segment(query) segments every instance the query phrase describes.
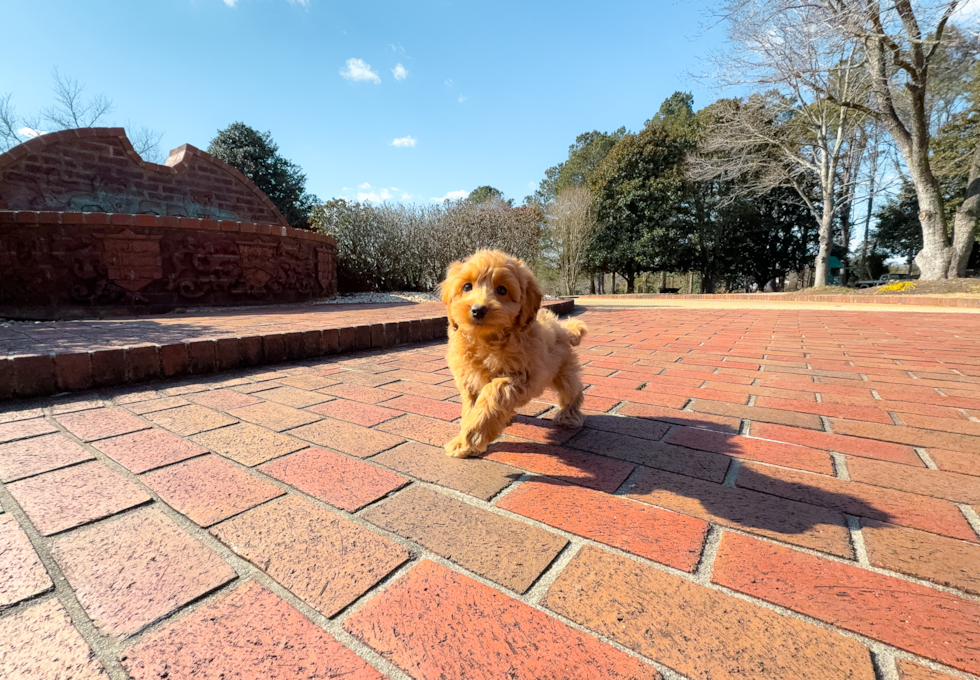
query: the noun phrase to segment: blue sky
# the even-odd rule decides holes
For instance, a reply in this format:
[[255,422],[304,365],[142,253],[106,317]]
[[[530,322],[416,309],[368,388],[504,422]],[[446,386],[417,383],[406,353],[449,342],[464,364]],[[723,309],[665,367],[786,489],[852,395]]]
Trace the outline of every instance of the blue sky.
[[700,58],[723,45],[723,28],[705,29],[707,0],[650,2],[449,2],[438,0],[399,3],[370,0],[345,4],[316,0],[4,0],[4,57],[0,72],[0,94],[11,93],[19,114],[37,111],[51,104],[52,69],[77,78],[92,93],[104,92],[115,102],[111,123],[130,122],[163,132],[163,152],[186,142],[205,149],[217,130],[237,120],[272,134],[282,154],[300,165],[308,176],[308,189],[324,199],[339,196],[429,202],[489,183],[519,202],[538,184],[546,168],[563,160],[576,135],[589,130],[639,129],[674,90],[692,91],[699,109],[722,94],[686,75],[701,70]]

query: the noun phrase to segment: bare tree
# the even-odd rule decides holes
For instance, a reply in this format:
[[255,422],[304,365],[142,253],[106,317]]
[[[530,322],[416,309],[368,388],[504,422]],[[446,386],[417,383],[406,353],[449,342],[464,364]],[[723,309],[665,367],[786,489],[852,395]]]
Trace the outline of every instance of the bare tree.
[[[741,193],[763,194],[778,186],[794,187],[818,224],[819,248],[815,265],[815,286],[826,286],[835,215],[842,206],[837,199],[841,194],[839,166],[848,152],[848,144],[863,115],[827,96],[831,91],[840,99],[862,101],[867,86],[854,45],[840,38],[812,15],[821,11],[797,2],[793,12],[772,10],[768,3],[733,0],[724,7],[733,51],[717,58],[721,84],[731,86],[749,84],[767,89],[743,102],[724,103],[706,132],[700,154],[691,159],[690,176],[697,181],[716,178],[736,180]],[[810,187],[816,183],[816,196]]]
[[549,206],[547,216],[548,231],[565,296],[574,294],[576,285],[586,252],[591,244],[597,225],[596,217],[593,211],[591,194],[586,187],[572,187],[561,192]]
[[[22,118],[18,116],[10,93],[0,96],[0,152],[47,132],[109,124],[107,119],[114,107],[112,100],[102,93],[87,97],[84,88],[75,77],[63,75],[55,68],[52,75],[55,103],[38,114],[29,115]],[[127,123],[127,134],[136,151],[146,160],[161,162],[162,156],[159,147],[163,134],[155,132],[144,126],[136,127]]]
[[[918,198],[924,246],[915,259],[923,279],[934,280],[962,276],[975,239],[974,232],[980,207],[980,151],[972,154],[967,174],[969,179],[963,202],[955,213],[951,239],[945,211],[945,200],[931,163],[930,144],[938,119],[955,111],[955,104],[941,86],[945,68],[954,63],[945,53],[948,48],[974,50],[976,46],[950,40],[964,35],[950,28],[950,22],[962,1],[958,0],[931,3],[906,0],[882,3],[878,0],[819,0],[815,3],[798,0],[762,0],[754,6],[768,17],[795,18],[812,25],[812,30],[829,32],[852,47],[853,54],[860,56],[868,77],[871,97],[857,99],[845,93],[827,88],[821,92],[833,102],[874,118],[885,127],[905,162]],[[735,16],[747,3],[741,0],[727,4],[727,9]],[[813,71],[813,86],[821,88],[817,74]]]

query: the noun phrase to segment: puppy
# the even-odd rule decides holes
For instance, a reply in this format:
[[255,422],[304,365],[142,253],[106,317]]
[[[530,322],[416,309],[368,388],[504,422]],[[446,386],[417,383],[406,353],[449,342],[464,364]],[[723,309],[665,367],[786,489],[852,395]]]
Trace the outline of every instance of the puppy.
[[581,412],[583,392],[578,361],[572,347],[579,345],[587,330],[585,324],[577,320],[559,321],[552,312],[540,309],[542,292],[532,273],[522,261],[498,251],[481,250],[464,261],[452,263],[440,288],[443,302],[447,305],[449,346],[447,360],[462,398],[462,417],[460,434],[444,446],[448,456],[465,457],[484,452],[510,422],[515,411],[549,387],[557,393],[560,408],[552,421],[559,427],[580,427],[585,420]]

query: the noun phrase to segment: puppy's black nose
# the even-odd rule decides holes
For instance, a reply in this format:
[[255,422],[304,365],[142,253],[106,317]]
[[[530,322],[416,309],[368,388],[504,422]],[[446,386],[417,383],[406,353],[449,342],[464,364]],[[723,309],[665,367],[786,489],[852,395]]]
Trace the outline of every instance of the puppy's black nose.
[[488,311],[487,307],[483,305],[473,305],[471,308],[471,314],[474,318],[478,320],[482,320],[486,315]]

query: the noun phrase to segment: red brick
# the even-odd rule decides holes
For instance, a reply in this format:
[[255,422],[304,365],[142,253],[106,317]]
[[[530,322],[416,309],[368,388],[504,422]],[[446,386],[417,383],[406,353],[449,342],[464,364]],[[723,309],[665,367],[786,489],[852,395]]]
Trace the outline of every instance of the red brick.
[[403,394],[414,395],[436,400],[443,400],[460,394],[455,387],[446,387],[438,385],[429,385],[413,382],[402,381],[384,385],[384,391],[391,391]]
[[166,377],[185,375],[189,370],[189,361],[186,344],[182,343],[176,343],[161,345],[159,349],[159,356],[162,375]]
[[128,379],[132,382],[139,382],[159,377],[163,374],[159,352],[160,348],[155,345],[146,345],[137,347],[125,348],[124,357]]
[[319,375],[297,375],[277,380],[280,384],[304,390],[319,390],[326,387],[338,384],[336,380]]
[[157,680],[164,678],[196,677],[203,668],[209,676],[250,680],[305,680],[309,678],[348,678],[352,680],[383,680],[379,673],[296,610],[258,583],[250,581],[161,629],[147,635],[120,655],[121,664],[135,680]]
[[194,435],[202,432],[219,428],[237,422],[235,419],[223,413],[197,405],[190,405],[151,413],[145,416],[162,427],[182,436]]
[[723,455],[695,450],[620,434],[586,429],[572,440],[566,446],[650,467],[717,482],[722,481],[730,464],[730,458]]
[[324,615],[332,617],[344,609],[408,559],[410,555],[408,551],[387,539],[296,496],[290,495],[260,506],[211,528],[212,533],[235,551]]
[[964,419],[961,413],[953,409],[911,402],[891,401],[880,400],[869,397],[859,397],[848,395],[831,394],[821,394],[821,401],[825,403],[859,406],[867,406],[901,414],[908,413],[939,418],[955,418]]
[[354,512],[364,506],[407,484],[409,480],[402,476],[358,460],[318,448],[309,448],[262,465],[259,470],[327,503],[350,512]]
[[543,604],[550,609],[591,630],[604,635],[691,678],[726,680],[749,677],[772,680],[809,680],[817,678],[859,680],[874,680],[875,675],[868,649],[856,641],[789,616],[786,616],[623,557],[586,545],[570,563],[550,589]]
[[959,589],[980,596],[980,546],[916,530],[869,520],[862,520],[862,534],[870,563],[874,566],[910,575],[942,585]]
[[67,613],[56,599],[52,598],[12,614],[0,620],[0,670],[6,678],[21,680],[104,680],[108,677],[88,646],[73,625]]
[[693,572],[697,567],[709,526],[707,522],[646,505],[623,498],[576,487],[566,483],[530,480],[500,499],[497,506],[546,524],[688,572]]
[[940,470],[975,476],[980,476],[980,455],[955,451],[951,451],[939,449],[930,449],[927,453]]
[[456,500],[442,494],[416,485],[360,513],[365,520],[415,542],[463,567],[499,584],[518,592],[525,592],[568,542],[563,538],[532,526]]
[[93,441],[150,428],[148,423],[123,410],[114,408],[105,408],[61,415],[55,419],[70,432],[84,441]]
[[125,350],[121,347],[111,349],[98,349],[91,352],[91,361],[93,382],[96,387],[106,387],[124,384],[127,380],[127,366],[125,358]]
[[821,430],[823,426],[819,416],[776,409],[767,409],[754,406],[746,406],[709,401],[695,401],[691,408],[695,412],[734,417],[756,421],[781,424],[817,430]]
[[574,436],[580,429],[559,428],[554,426],[550,419],[529,418],[525,416],[515,415],[511,423],[503,432],[508,435],[550,444],[562,444]]
[[[377,393],[372,389],[390,383],[394,382],[398,379],[389,377],[391,372],[383,373],[379,375],[372,372],[364,372],[364,368],[362,364],[360,370],[348,370],[338,373],[332,374],[332,378],[352,387],[357,386],[372,388],[371,391],[363,392],[368,398],[362,400],[368,403],[375,403],[369,400],[372,394]],[[339,386],[331,386],[330,390],[324,389],[325,393],[330,393],[334,389],[343,389]],[[395,396],[399,393],[394,393],[388,397]]]
[[506,438],[491,445],[486,455],[486,459],[596,490],[612,493],[620,486],[634,469],[634,464],[567,448],[534,442],[523,442]]
[[600,385],[596,385],[588,388],[587,395],[615,399],[621,401],[628,401],[634,403],[655,405],[678,409],[683,408],[689,398],[648,391],[631,390]]
[[824,452],[799,446],[790,445],[745,437],[735,436],[693,428],[678,428],[667,437],[666,442],[675,445],[730,455],[734,457],[763,462],[804,470],[826,475],[834,475],[834,469],[831,456]]
[[291,430],[291,435],[340,452],[359,457],[368,457],[397,445],[405,441],[400,437],[362,427],[351,423],[325,418],[315,423]]
[[14,402],[12,405],[8,403],[5,407],[4,411],[0,413],[0,424],[4,424],[19,421],[37,418],[42,418],[44,415],[44,408],[33,408],[22,402]]
[[264,402],[228,411],[229,415],[239,419],[277,431],[283,431],[318,421],[320,416],[287,406],[268,402]]
[[221,521],[283,494],[278,488],[245,472],[216,456],[208,455],[142,475],[141,480],[161,497],[163,501],[201,526],[209,526]]
[[55,363],[52,355],[47,354],[12,356],[13,368],[14,393],[18,396],[25,397],[42,396],[57,393],[58,385]]
[[191,401],[199,405],[212,409],[225,411],[261,403],[261,399],[229,389],[217,389],[219,390],[208,391],[190,395],[186,398]]
[[475,581],[429,561],[422,562],[344,622],[345,629],[416,678],[465,678],[475,680],[498,680],[502,678],[530,678],[553,680],[576,678],[595,680],[656,680],[660,677],[655,669],[531,607]]
[[625,495],[637,500],[703,520],[847,558],[853,557],[850,538],[844,515],[833,510],[741,488],[733,488],[669,473],[644,469],[635,478]]
[[88,451],[63,435],[55,434],[0,445],[0,481],[8,482],[95,458]]
[[6,607],[43,592],[54,586],[27,536],[10,514],[0,514],[0,607]]
[[75,391],[89,389],[93,384],[93,373],[90,353],[67,352],[54,355],[54,363],[57,376],[57,383],[60,390],[65,391]]
[[49,535],[109,516],[149,501],[150,497],[139,487],[101,463],[94,461],[32,477],[9,484],[8,489],[41,534]]
[[340,399],[337,399],[311,407],[307,410],[315,413],[339,420],[351,422],[368,428],[401,415],[402,412],[378,406]]
[[841,420],[831,420],[831,428],[834,433],[904,444],[919,447],[947,449],[971,453],[980,450],[980,437],[924,429]]
[[582,382],[586,385],[598,385],[625,390],[641,390],[646,380],[647,376],[637,376],[628,372],[619,372],[613,377],[607,377],[595,375],[582,375]]
[[194,441],[225,457],[245,465],[254,466],[272,459],[307,447],[308,445],[295,439],[252,424],[241,423],[199,434],[190,438]]
[[662,422],[696,427],[737,434],[741,425],[741,419],[732,417],[703,414],[690,411],[681,411],[651,405],[626,403],[617,411],[620,416],[647,418]]
[[340,398],[356,401],[369,404],[376,404],[397,397],[398,393],[382,389],[378,389],[355,384],[342,384],[325,388],[319,391],[325,394]]
[[867,459],[856,459],[848,459],[847,466],[851,480],[927,496],[935,497],[966,504],[980,504],[980,481],[977,477],[942,471],[898,465]]
[[740,535],[724,534],[712,573],[712,582],[805,614],[834,625],[968,672],[976,673],[980,668],[980,653],[978,625],[980,621],[980,603],[967,600],[930,588]]
[[957,507],[946,501],[851,481],[751,463],[745,463],[739,473],[735,485],[793,500],[829,508],[853,515],[920,529],[965,540],[980,542]]
[[175,408],[179,406],[185,406],[191,403],[182,397],[176,396],[142,400],[135,403],[128,404],[124,407],[139,415]]
[[831,434],[765,423],[752,423],[749,433],[752,437],[784,442],[845,454],[894,462],[912,466],[925,467],[911,447],[902,445]]
[[717,378],[726,376],[712,376],[706,376],[707,381],[703,387],[727,392],[731,392],[762,397],[769,397],[802,401],[812,404],[816,403],[815,393],[810,391],[792,390],[744,384],[731,384],[713,381]]
[[376,429],[434,446],[441,446],[459,434],[459,425],[429,418],[409,414],[378,425]]
[[400,369],[385,373],[384,377],[392,379],[390,381],[399,380],[409,381],[427,384],[439,384],[447,381],[447,376],[438,374],[434,372],[424,372],[419,370]]
[[372,459],[373,462],[425,481],[456,490],[487,501],[520,476],[519,472],[510,467],[479,458],[465,460],[446,456],[443,448],[414,442],[408,442],[402,445],[379,454]]
[[766,397],[759,397],[755,403],[757,407],[780,409],[802,413],[807,413],[847,419],[892,424],[892,419],[883,409],[849,405],[842,405],[830,403],[812,403],[807,401]]
[[[617,399],[611,399],[593,395],[588,393],[584,395],[583,409],[602,412],[607,412],[621,402]],[[534,415],[540,415],[537,413]]]
[[443,401],[438,401],[417,396],[404,395],[383,403],[385,407],[413,413],[448,421],[453,421],[461,416],[461,408],[459,404]]
[[903,659],[897,659],[898,676],[898,680],[958,680],[954,676],[929,669],[922,666]]
[[906,426],[940,431],[980,437],[980,423],[961,419],[945,418],[912,414],[905,413],[900,415],[901,420]]
[[96,442],[92,445],[132,472],[138,474],[157,467],[170,464],[207,453],[204,448],[168,432],[154,429],[141,431]]
[[660,421],[624,417],[617,415],[588,415],[586,418],[585,427],[591,429],[617,433],[658,442],[670,429],[669,425]]

